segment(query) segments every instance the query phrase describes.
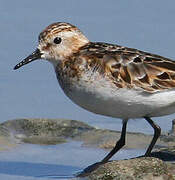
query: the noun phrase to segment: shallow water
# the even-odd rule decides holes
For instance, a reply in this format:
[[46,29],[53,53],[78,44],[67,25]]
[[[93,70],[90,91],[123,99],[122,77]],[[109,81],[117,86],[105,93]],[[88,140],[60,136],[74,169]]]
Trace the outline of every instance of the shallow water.
[[[108,152],[100,149],[83,147],[82,148],[81,143],[75,142],[70,142],[60,145],[52,145],[48,146],[34,145],[29,144],[21,145],[14,149],[7,152],[0,152],[0,177],[14,177],[14,179],[18,179],[20,176],[27,180],[28,178],[43,179],[61,179],[65,178],[66,179],[73,178],[75,174],[76,174],[82,170],[86,167],[96,162],[101,160]],[[112,159],[120,159],[129,158],[141,155],[144,153],[144,150],[122,150]]]
[[[75,105],[64,95],[57,82],[52,66],[47,61],[36,61],[24,67],[17,71],[13,71],[13,67],[23,58],[33,51],[36,47],[37,43],[37,36],[42,29],[49,24],[56,21],[64,21],[72,23],[76,25],[93,41],[103,41],[127,46],[162,55],[170,58],[175,59],[175,25],[174,21],[175,13],[174,9],[175,1],[170,1],[158,0],[154,1],[150,0],[129,0],[107,1],[103,0],[91,1],[84,1],[80,0],[72,1],[65,0],[65,1],[52,0],[52,1],[35,0],[26,1],[20,0],[16,1],[4,0],[0,0],[1,4],[0,8],[1,24],[0,32],[1,36],[0,47],[0,83],[0,98],[1,106],[0,111],[1,117],[0,122],[10,119],[23,118],[41,118],[63,118],[81,120],[97,127],[121,130],[121,121],[119,120],[92,114]],[[103,150],[87,148],[80,148],[80,144],[76,143],[70,143],[61,145],[55,146],[24,145],[7,152],[0,152],[0,179],[27,179],[36,179],[36,177],[43,179],[54,179],[50,175],[71,175],[75,172],[101,159],[105,153]],[[153,132],[149,125],[143,120],[129,121],[128,131],[138,131],[148,133]],[[155,118],[164,132],[171,130],[171,121],[174,115],[162,118]],[[132,151],[121,150],[115,158],[123,159],[134,155],[139,154],[139,150]]]

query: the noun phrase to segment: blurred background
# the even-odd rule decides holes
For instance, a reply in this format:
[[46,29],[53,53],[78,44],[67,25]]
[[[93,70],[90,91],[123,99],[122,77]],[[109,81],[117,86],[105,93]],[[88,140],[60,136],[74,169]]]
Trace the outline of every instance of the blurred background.
[[[80,120],[97,127],[117,130],[121,130],[122,120],[93,114],[84,110],[71,102],[64,94],[58,84],[52,65],[46,61],[40,60],[34,62],[15,71],[12,69],[16,64],[31,53],[37,47],[38,35],[45,27],[54,22],[68,22],[75,25],[92,41],[101,41],[135,48],[164,56],[175,60],[175,25],[174,21],[175,13],[175,1],[171,0],[166,1],[164,0],[124,0],[112,0],[108,1],[104,0],[89,1],[77,0],[50,0],[52,1],[34,0],[27,1],[21,0],[12,1],[10,0],[0,0],[0,102],[0,122],[13,119],[22,118],[60,118]],[[0,179],[17,180],[32,180],[41,175],[56,174],[72,175],[78,170],[100,160],[107,153],[101,149],[81,147],[81,142],[72,142],[60,145],[44,146],[27,144],[23,144],[11,150],[0,153]],[[154,130],[142,119],[129,121],[128,131],[152,134]],[[143,154],[146,150],[131,150],[121,149],[114,158],[119,159],[129,158]],[[154,119],[161,127],[163,132],[168,132],[171,128],[171,122],[175,115],[168,116]]]
[[[107,1],[103,0],[89,1],[78,0],[74,1],[67,0],[61,1],[56,0],[48,1],[39,0],[35,1],[34,0],[26,1],[20,0],[16,1],[4,0],[0,0],[0,32],[1,36],[0,45],[0,97],[1,105],[0,112],[1,116],[0,123],[9,119],[24,118],[61,118],[81,120],[97,127],[121,130],[121,120],[93,114],[84,110],[71,102],[64,94],[58,84],[52,65],[46,61],[36,61],[16,71],[12,70],[16,64],[28,55],[37,47],[38,35],[45,27],[54,22],[58,22],[62,21],[71,23],[80,28],[91,41],[102,41],[126,46],[158,54],[170,58],[175,59],[175,25],[174,21],[175,13],[174,9],[175,5],[175,1],[171,0],[167,1],[161,0],[131,0],[119,0],[117,1],[113,0]],[[140,131],[146,133],[152,133],[152,129],[144,120],[140,120],[129,121],[128,131]],[[174,117],[173,115],[161,118],[155,118],[157,123],[161,126],[163,131],[169,131],[171,128],[171,121]]]

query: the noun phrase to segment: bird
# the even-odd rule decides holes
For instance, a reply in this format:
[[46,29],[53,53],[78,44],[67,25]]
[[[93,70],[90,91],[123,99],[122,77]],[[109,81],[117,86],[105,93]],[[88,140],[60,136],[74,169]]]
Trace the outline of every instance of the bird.
[[152,117],[158,117],[174,113],[175,111],[175,63],[173,60],[161,56],[136,49],[109,43],[99,42],[92,42],[74,25],[64,22],[58,22],[48,25],[39,35],[37,49],[14,67],[15,70],[35,60],[42,59],[46,60],[53,65],[59,84],[64,92],[74,103],[87,110],[93,113],[120,119],[122,120],[122,128],[121,135],[115,146],[101,161],[101,163],[105,163],[125,145],[125,139],[128,119],[145,119],[151,126],[154,130],[153,138],[146,151],[145,156],[150,156],[154,146],[161,133],[161,129],[152,119]]

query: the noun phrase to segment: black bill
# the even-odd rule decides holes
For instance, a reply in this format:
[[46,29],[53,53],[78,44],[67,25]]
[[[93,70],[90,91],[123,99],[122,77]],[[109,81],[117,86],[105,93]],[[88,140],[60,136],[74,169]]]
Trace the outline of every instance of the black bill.
[[35,60],[40,59],[42,54],[41,53],[39,49],[37,48],[34,52],[22,61],[15,66],[14,69],[15,70],[23,66],[24,65],[29,63]]

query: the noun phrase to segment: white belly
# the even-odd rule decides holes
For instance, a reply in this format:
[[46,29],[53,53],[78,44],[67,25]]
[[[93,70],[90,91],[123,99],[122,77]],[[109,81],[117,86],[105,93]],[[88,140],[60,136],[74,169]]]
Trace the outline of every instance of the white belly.
[[110,93],[103,93],[103,94],[78,91],[73,93],[68,94],[68,97],[74,102],[85,109],[95,113],[98,114],[114,117],[125,119],[134,118],[138,118],[146,116],[150,117],[154,117],[166,115],[171,114],[175,112],[175,92],[170,92],[160,93],[152,95],[152,94],[146,96],[138,92],[130,90],[124,89],[119,89],[115,94],[108,92]]
[[110,82],[102,80],[95,81],[95,80],[90,83],[84,80],[78,83],[77,82],[72,85],[67,85],[60,83],[61,87],[62,87],[66,95],[75,103],[85,109],[94,113],[103,115],[113,117],[124,119],[145,117],[143,116],[154,117],[161,116],[171,114],[175,112],[175,90],[168,90],[160,92],[154,93],[148,93],[142,90],[126,89],[120,88],[114,87],[116,86],[111,86]]

